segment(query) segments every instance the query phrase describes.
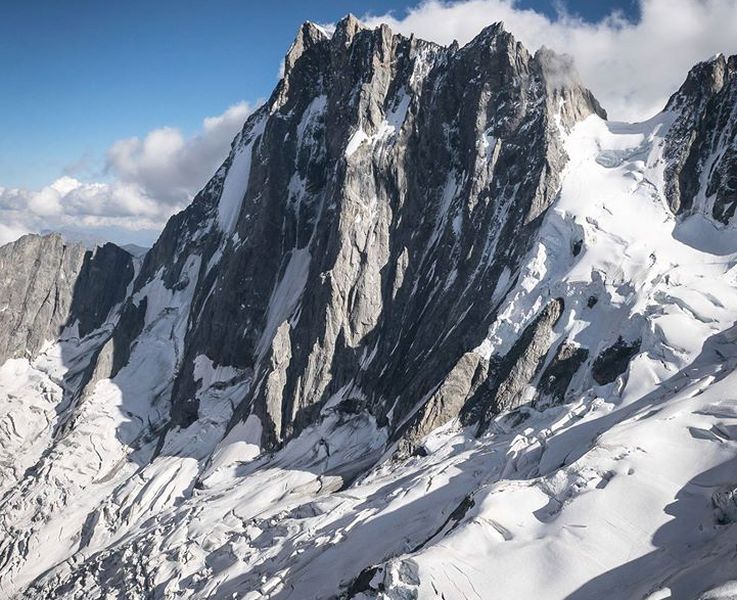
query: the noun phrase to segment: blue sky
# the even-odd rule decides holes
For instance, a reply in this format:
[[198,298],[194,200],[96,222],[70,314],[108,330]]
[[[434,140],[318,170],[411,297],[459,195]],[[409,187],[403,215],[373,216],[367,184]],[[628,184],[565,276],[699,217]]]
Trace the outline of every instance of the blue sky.
[[369,26],[386,21],[396,32],[448,44],[454,39],[465,44],[485,26],[500,20],[530,51],[544,45],[573,56],[583,79],[615,120],[642,120],[658,112],[692,66],[718,52],[737,53],[737,0],[455,0],[274,2],[270,3],[229,0],[131,0],[107,3],[97,0],[30,0],[0,3],[0,71],[3,83],[0,110],[0,245],[30,231],[58,230],[73,238],[82,234],[119,242],[152,243],[168,217],[185,206],[224,159],[232,139],[258,101],[267,98],[277,82],[280,64],[300,24],[307,19],[328,25],[351,11]]
[[[0,128],[0,186],[34,188],[47,184],[70,166],[77,171],[99,170],[106,148],[117,139],[145,134],[148,130],[166,125],[179,127],[185,134],[195,131],[204,116],[219,113],[241,99],[253,101],[268,95],[276,82],[279,63],[301,21],[333,22],[348,12],[380,14],[392,11],[399,17],[411,3],[385,1],[363,2],[259,2],[170,0],[113,2],[48,0],[4,3],[0,13],[0,71],[4,80]],[[633,0],[607,2],[579,0],[565,3],[568,10],[594,21],[617,7],[636,15]],[[524,0],[517,4],[556,16],[556,1]]]

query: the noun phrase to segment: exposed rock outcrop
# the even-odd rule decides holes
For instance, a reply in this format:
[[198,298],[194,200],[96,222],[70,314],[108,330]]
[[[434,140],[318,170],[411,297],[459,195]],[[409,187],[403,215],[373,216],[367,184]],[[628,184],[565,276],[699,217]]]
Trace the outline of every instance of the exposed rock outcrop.
[[541,375],[538,388],[541,398],[549,398],[556,403],[564,402],[572,380],[581,367],[586,361],[589,355],[589,350],[566,340],[559,345],[553,358]]
[[504,411],[513,410],[527,401],[523,393],[525,389],[539,371],[552,343],[552,330],[564,311],[564,301],[559,298],[548,303],[533,321],[524,330],[522,334],[505,356],[494,356],[485,384],[477,393],[475,400],[464,407],[465,421],[479,419],[479,431],[483,432],[493,417]]
[[45,342],[56,340],[69,317],[74,293],[75,282],[84,262],[86,249],[79,244],[67,244],[58,233],[46,236],[26,235],[14,242],[0,248],[0,363],[9,358],[35,355],[43,346]]
[[673,211],[679,214],[699,212],[709,215],[718,222],[725,225],[732,222],[737,206],[737,103],[737,55],[728,58],[720,54],[709,61],[698,64],[690,72],[681,89],[670,98],[665,110],[674,112],[676,117],[666,140],[665,156],[668,161],[665,171],[666,197]]
[[[541,216],[554,199],[565,160],[561,133],[592,113],[605,114],[590,92],[581,86],[569,60],[546,49],[532,55],[498,24],[487,28],[465,47],[445,47],[392,33],[386,25],[368,30],[350,16],[340,21],[331,39],[311,23],[303,25],[285,60],[285,75],[269,101],[249,118],[222,168],[187,210],[173,218],[147,258],[136,286],[139,290],[162,270],[167,287],[192,285],[193,300],[184,351],[173,394],[172,418],[182,426],[198,418],[197,385],[193,373],[195,359],[203,354],[215,363],[253,371],[253,382],[238,410],[241,420],[253,412],[264,422],[264,444],[274,447],[312,423],[324,404],[346,385],[360,391],[366,407],[398,437],[404,432],[414,438],[457,413],[485,370],[470,355],[495,319],[495,305],[490,302],[503,271],[512,271],[528,250]],[[181,280],[182,265],[196,256],[199,266],[195,283]]]
[[616,343],[602,351],[593,362],[591,371],[594,381],[600,385],[605,385],[613,382],[616,378],[627,370],[630,361],[635,355],[639,353],[641,345],[641,340],[636,340],[631,342],[627,342],[620,336]]

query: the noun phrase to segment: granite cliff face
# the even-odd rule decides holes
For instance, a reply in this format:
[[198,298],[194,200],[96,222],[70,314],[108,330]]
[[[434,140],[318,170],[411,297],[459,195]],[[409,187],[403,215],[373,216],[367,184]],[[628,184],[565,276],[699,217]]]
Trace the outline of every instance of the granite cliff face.
[[13,243],[0,248],[0,270],[2,277],[0,288],[2,306],[0,330],[0,358],[3,362],[9,358],[16,358],[37,353],[45,342],[56,340],[67,320],[72,299],[74,283],[82,265],[85,249],[75,245],[66,245],[60,236],[52,235],[47,237],[25,236]]
[[[513,282],[542,216],[555,197],[566,160],[560,135],[589,114],[605,115],[593,96],[578,83],[570,62],[544,49],[533,56],[498,24],[487,28],[467,46],[446,48],[393,34],[387,26],[365,30],[350,16],[339,23],[331,39],[312,24],[304,24],[286,58],[284,77],[268,102],[248,120],[223,168],[187,211],[173,219],[148,257],[136,286],[142,287],[163,268],[165,286],[190,285],[193,291],[192,309],[172,398],[172,418],[183,427],[198,419],[194,365],[198,355],[248,372],[253,384],[239,403],[236,419],[256,414],[264,425],[264,445],[275,447],[313,423],[322,409],[338,396],[373,414],[397,439],[406,432],[414,439],[458,414],[476,379],[482,381],[489,364],[474,352],[496,317],[497,305]],[[192,256],[198,259],[197,275],[185,283],[180,269]],[[454,383],[453,400],[441,392],[450,377]]]
[[285,58],[283,77],[270,98],[245,123],[223,165],[184,211],[171,218],[155,246],[140,260],[110,243],[91,252],[54,236],[27,236],[0,251],[0,596],[12,598],[469,598],[491,589],[508,598],[693,597],[724,583],[737,538],[733,529],[737,414],[728,397],[737,380],[735,242],[736,58],[718,57],[696,66],[662,113],[642,124],[611,123],[568,59],[544,48],[531,54],[498,24],[486,28],[468,45],[443,47],[381,27],[369,30],[349,15],[330,34],[312,23],[303,24]]
[[111,243],[92,251],[79,244],[65,242],[59,234],[43,236],[27,235],[12,243],[0,248],[0,354],[0,363],[10,358],[35,357],[45,344],[55,342],[59,337],[63,328],[76,322],[79,336],[84,336],[102,325],[113,307],[125,299],[128,285],[133,278],[134,270],[132,256]]
[[698,212],[711,215],[715,220],[725,225],[732,223],[737,205],[737,56],[727,57],[721,54],[707,62],[701,63],[692,69],[680,90],[672,96],[665,109],[674,112],[677,116],[669,135],[666,152],[669,163],[666,173],[668,201],[673,210],[679,214]]

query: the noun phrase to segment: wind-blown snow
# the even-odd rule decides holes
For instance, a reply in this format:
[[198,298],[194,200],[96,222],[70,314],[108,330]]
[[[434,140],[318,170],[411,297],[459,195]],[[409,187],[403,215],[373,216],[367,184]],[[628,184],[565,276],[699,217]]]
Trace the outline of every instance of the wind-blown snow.
[[362,143],[370,139],[370,138],[361,127],[352,135],[346,147],[345,154],[346,157],[349,157],[355,153]]

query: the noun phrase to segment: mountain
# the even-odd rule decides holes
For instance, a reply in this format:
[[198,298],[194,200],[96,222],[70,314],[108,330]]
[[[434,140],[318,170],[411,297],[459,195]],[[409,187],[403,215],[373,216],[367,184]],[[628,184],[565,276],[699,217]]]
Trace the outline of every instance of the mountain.
[[736,591],[737,406],[731,392],[737,379],[737,235],[735,231],[737,58],[718,56],[695,67],[661,113],[641,124],[608,122],[603,108],[579,80],[571,60],[545,48],[531,55],[500,23],[486,28],[467,45],[446,47],[392,33],[386,25],[370,30],[349,15],[330,34],[305,22],[285,58],[284,75],[269,100],[249,117],[221,168],[142,258],[111,244],[89,251],[58,236],[28,236],[0,250],[0,532],[0,592],[7,598],[680,598],[730,598]]

